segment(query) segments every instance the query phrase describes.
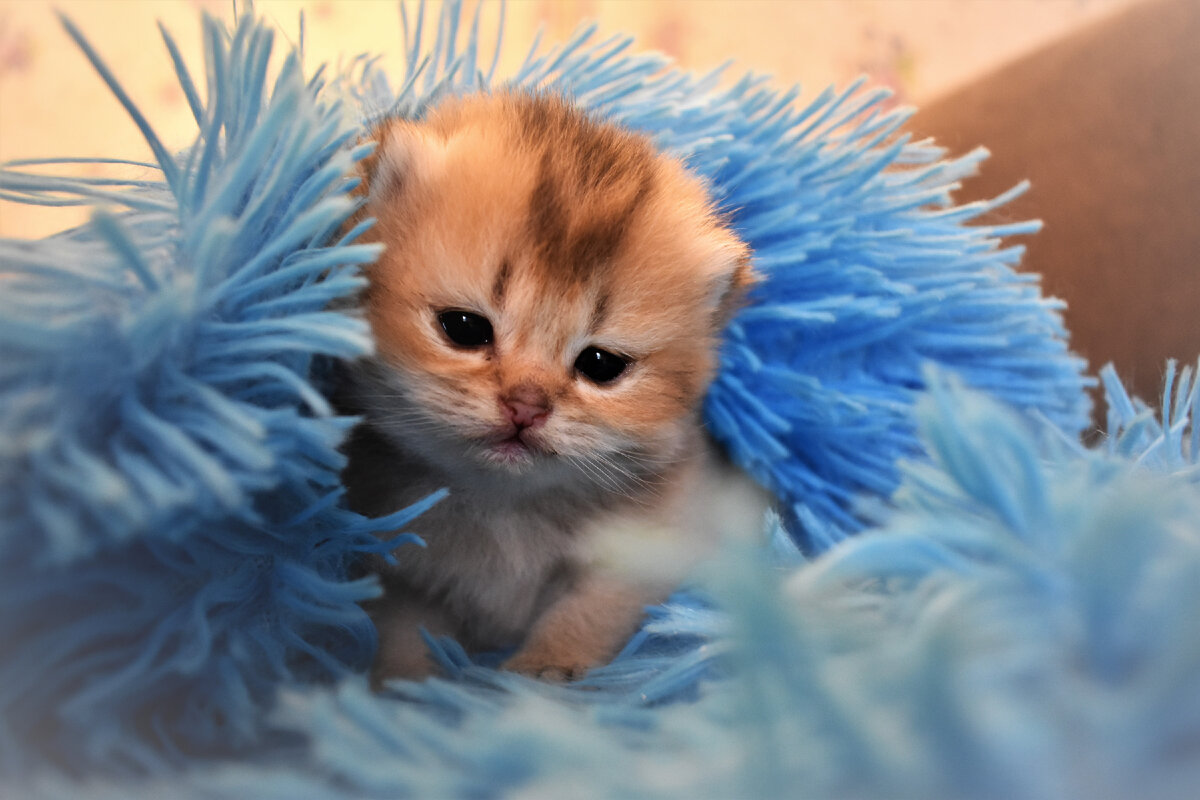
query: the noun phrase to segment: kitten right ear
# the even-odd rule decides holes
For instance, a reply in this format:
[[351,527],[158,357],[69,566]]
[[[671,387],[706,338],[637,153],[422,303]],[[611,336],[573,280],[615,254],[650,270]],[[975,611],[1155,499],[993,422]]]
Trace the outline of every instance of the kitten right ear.
[[378,144],[374,152],[361,162],[365,191],[369,204],[390,204],[398,201],[406,195],[412,187],[430,172],[433,159],[433,148],[418,129],[410,122],[399,120],[389,120],[380,124],[373,133]]

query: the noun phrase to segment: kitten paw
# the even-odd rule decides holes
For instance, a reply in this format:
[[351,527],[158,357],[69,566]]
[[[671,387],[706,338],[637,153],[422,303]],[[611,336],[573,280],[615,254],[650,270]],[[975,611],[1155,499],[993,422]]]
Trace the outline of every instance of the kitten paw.
[[372,691],[381,692],[385,690],[389,681],[397,680],[420,681],[440,673],[439,669],[427,652],[416,652],[397,657],[382,651],[373,666],[369,677]]
[[535,650],[521,650],[502,664],[500,668],[550,682],[561,683],[581,679],[593,665],[584,659],[572,658],[566,653],[548,653]]

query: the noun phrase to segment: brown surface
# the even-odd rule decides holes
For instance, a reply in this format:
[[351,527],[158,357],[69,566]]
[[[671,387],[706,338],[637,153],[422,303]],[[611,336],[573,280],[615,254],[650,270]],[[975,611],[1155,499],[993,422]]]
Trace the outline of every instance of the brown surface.
[[1093,372],[1110,360],[1136,392],[1147,400],[1157,400],[1165,360],[1172,356],[1193,363],[1200,349],[1200,0],[1167,0],[1141,4],[1009,65],[920,111],[912,126],[920,135],[933,135],[956,154],[983,143],[993,152],[980,177],[968,182],[958,200],[996,195],[1028,176],[1035,188],[1003,211],[1007,219],[1040,218],[1046,222],[1042,233],[1029,239],[1025,268],[1043,273],[1046,293],[1066,299],[1073,348],[1088,358]]

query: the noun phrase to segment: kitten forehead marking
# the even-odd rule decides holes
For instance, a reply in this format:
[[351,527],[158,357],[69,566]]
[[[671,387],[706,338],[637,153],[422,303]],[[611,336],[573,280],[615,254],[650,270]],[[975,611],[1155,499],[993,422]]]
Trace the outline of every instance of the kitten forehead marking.
[[498,307],[502,306],[504,296],[512,270],[512,266],[511,262],[507,257],[502,260],[493,283],[491,295],[493,303]]
[[[582,283],[594,278],[616,256],[636,213],[643,208],[655,184],[650,155],[639,152],[627,153],[607,144],[594,150],[560,153],[548,150],[541,159],[538,181],[529,202],[529,233],[539,257],[539,265],[546,278]],[[583,149],[594,142],[580,138],[573,143]],[[563,164],[562,160],[574,158],[576,162]],[[572,166],[578,174],[571,176]]]

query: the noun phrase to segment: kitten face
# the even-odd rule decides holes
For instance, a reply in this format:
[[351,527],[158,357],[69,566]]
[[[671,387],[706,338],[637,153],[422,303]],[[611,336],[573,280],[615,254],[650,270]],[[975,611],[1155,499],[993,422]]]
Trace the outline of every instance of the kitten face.
[[445,466],[466,465],[503,474],[549,474],[602,482],[672,458],[696,424],[696,411],[715,366],[714,350],[719,328],[750,279],[747,249],[717,218],[702,185],[676,162],[654,151],[644,139],[612,126],[597,124],[553,98],[513,95],[467,98],[442,106],[420,125],[392,122],[382,130],[379,150],[367,167],[368,213],[379,220],[373,235],[389,246],[371,272],[365,307],[378,347],[377,387],[366,397],[373,425],[406,446]]

